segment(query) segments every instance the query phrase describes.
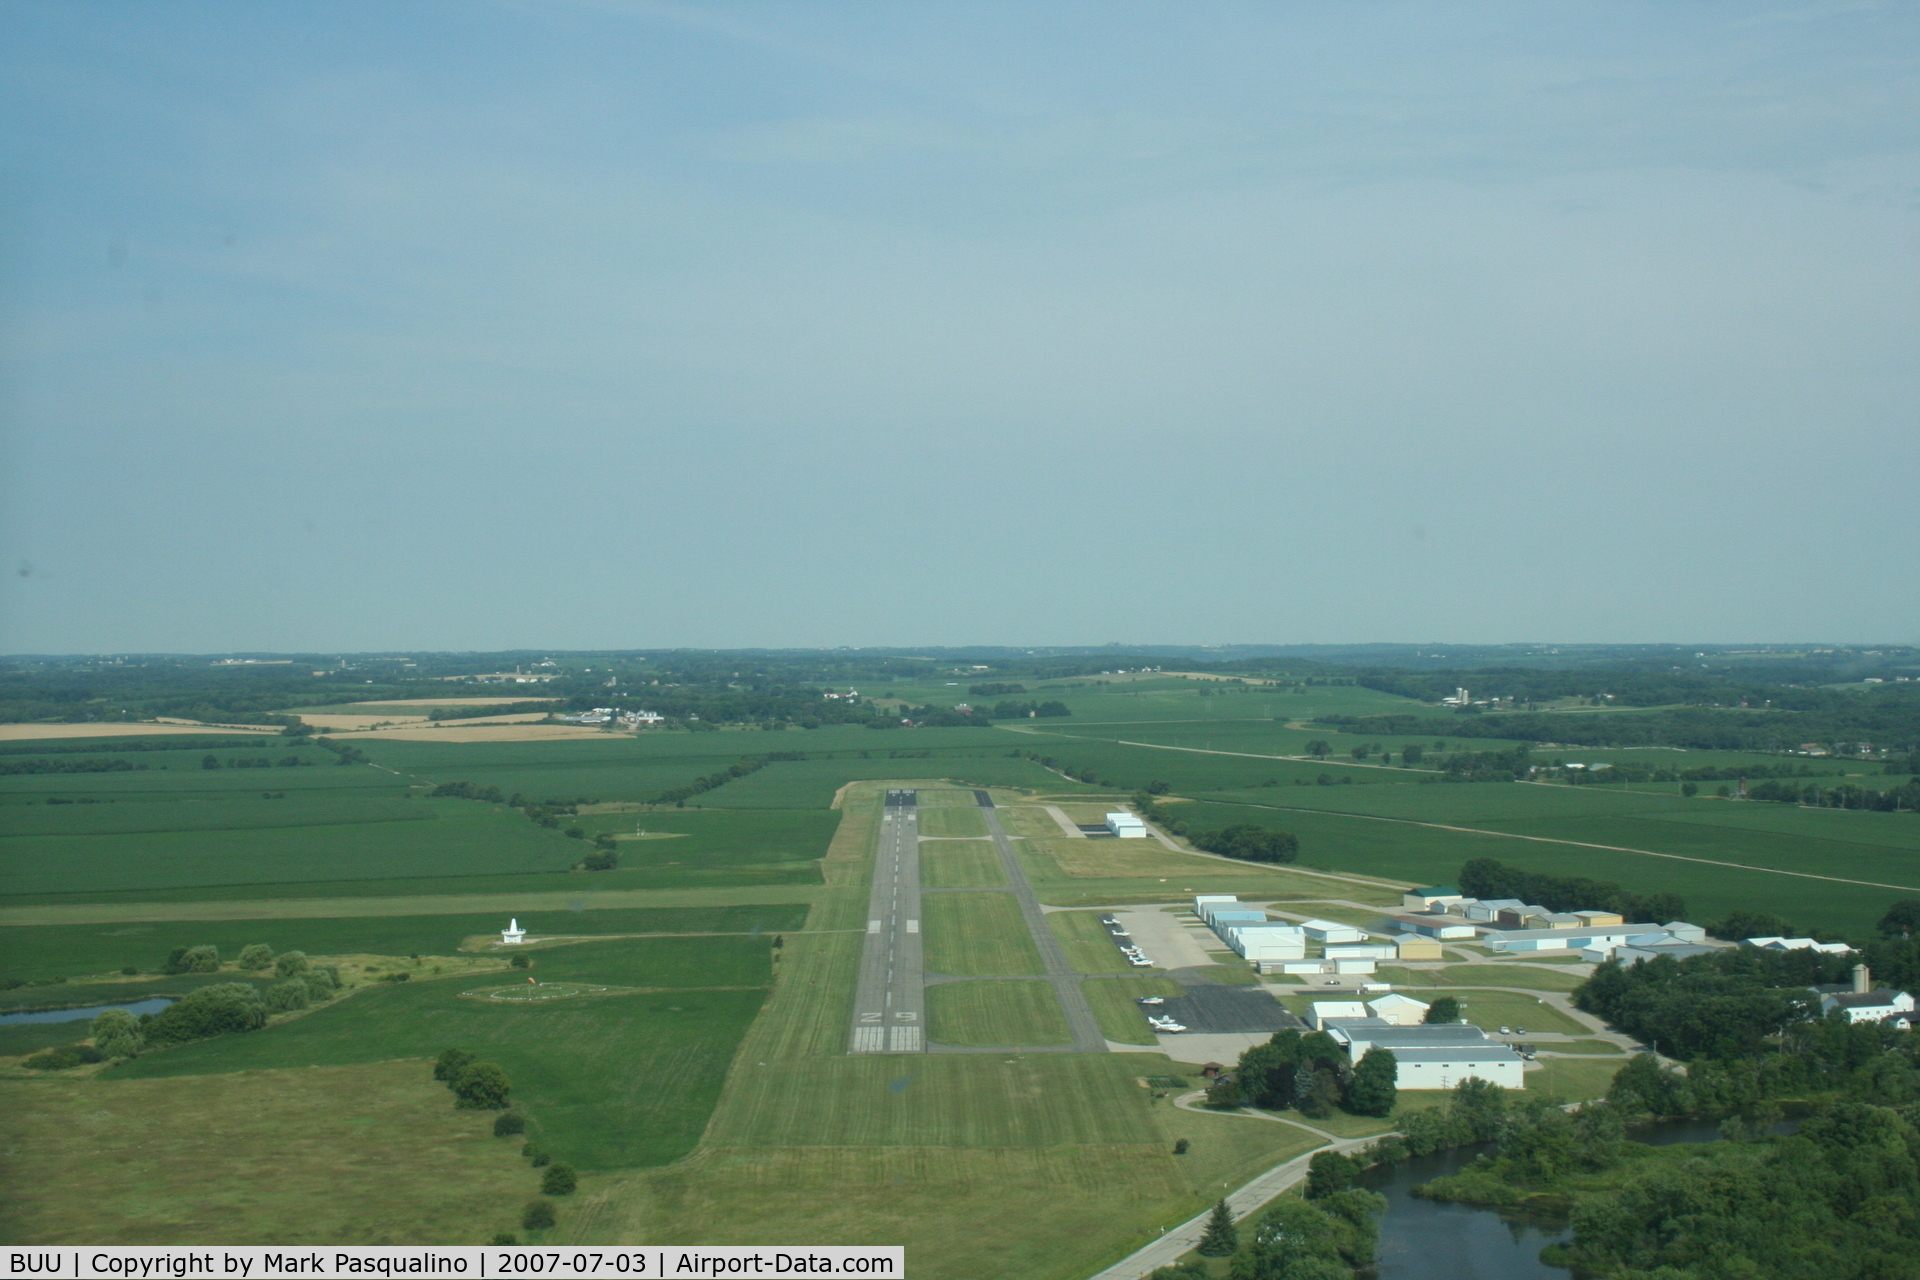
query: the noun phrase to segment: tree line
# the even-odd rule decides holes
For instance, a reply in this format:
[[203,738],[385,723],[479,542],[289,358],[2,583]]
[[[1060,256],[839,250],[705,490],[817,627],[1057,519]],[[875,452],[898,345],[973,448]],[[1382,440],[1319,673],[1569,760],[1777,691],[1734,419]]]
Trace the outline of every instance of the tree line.
[[1634,894],[1614,883],[1582,877],[1562,877],[1516,868],[1489,857],[1469,859],[1459,871],[1458,886],[1464,895],[1484,900],[1514,899],[1554,911],[1599,910],[1617,913],[1630,922],[1660,923],[1685,918],[1685,899],[1673,893]]

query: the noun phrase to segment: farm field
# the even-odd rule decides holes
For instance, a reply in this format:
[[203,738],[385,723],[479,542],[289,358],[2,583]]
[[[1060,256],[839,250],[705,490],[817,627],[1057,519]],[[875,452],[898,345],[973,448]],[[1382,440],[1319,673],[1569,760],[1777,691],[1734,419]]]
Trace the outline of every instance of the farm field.
[[[127,756],[146,771],[0,776],[0,866],[8,881],[0,925],[0,975],[39,979],[156,970],[173,947],[213,943],[228,957],[252,941],[324,955],[440,957],[516,915],[532,933],[605,939],[529,950],[535,978],[631,988],[628,993],[529,1004],[463,996],[525,976],[434,978],[425,959],[409,983],[371,987],[269,1030],[158,1051],[88,1079],[0,1080],[0,1096],[61,1098],[48,1117],[8,1114],[0,1130],[41,1144],[60,1122],[92,1135],[163,1089],[185,1099],[180,1124],[251,1087],[283,1087],[301,1152],[377,1123],[421,1143],[389,1164],[471,1187],[425,1206],[350,1149],[326,1165],[333,1179],[366,1178],[339,1202],[387,1207],[313,1214],[309,1238],[366,1238],[411,1215],[462,1242],[508,1229],[533,1180],[514,1143],[463,1138],[486,1127],[421,1080],[431,1055],[452,1044],[502,1062],[539,1146],[587,1173],[554,1238],[582,1242],[905,1241],[922,1275],[1077,1280],[1318,1138],[1279,1123],[1177,1110],[1138,1081],[1177,1070],[1162,1054],[962,1053],[900,1058],[846,1054],[881,788],[919,786],[926,969],[962,978],[927,988],[929,1035],[955,1047],[1067,1044],[1066,1022],[1006,879],[968,787],[992,787],[1023,864],[1048,913],[1103,1034],[1117,1044],[1154,1045],[1136,998],[1182,992],[1168,977],[1129,972],[1092,908],[1222,891],[1340,920],[1398,904],[1396,883],[1448,883],[1469,856],[1682,893],[1700,922],[1740,905],[1778,910],[1804,925],[1870,923],[1884,903],[1859,888],[1513,837],[1530,834],[1807,868],[1894,867],[1920,849],[1920,827],[1905,816],[1816,811],[1590,788],[1422,784],[1419,772],[1123,746],[1117,739],[1275,754],[1324,736],[1339,752],[1362,738],[1287,726],[1321,714],[1371,714],[1421,705],[1347,685],[1227,692],[1211,681],[1031,682],[1024,697],[1067,699],[1075,715],[983,729],[664,732],[537,742],[353,741],[371,763],[277,768],[203,768],[205,744]],[[1247,821],[1300,834],[1302,866],[1264,867],[1172,852],[1156,841],[1069,840],[1037,801],[1094,822],[1134,785],[1171,783],[1170,808],[1201,830]],[[137,1141],[164,1141],[166,1116],[144,1117],[98,1148],[133,1171],[85,1167],[78,1140],[50,1144],[34,1167],[177,1239],[210,1238],[184,1199],[144,1192]],[[1475,1022],[1584,1036],[1584,1028],[1513,988],[1564,993],[1576,975],[1491,962],[1387,975],[1423,1000],[1448,986]],[[251,1131],[236,1130],[234,1171],[194,1166],[221,1210],[277,1230],[292,1207],[258,1179]],[[592,804],[551,830],[495,804],[424,796],[449,781]],[[1530,1070],[1528,1092],[1593,1097],[1624,1057]],[[8,1237],[75,1231],[32,1194],[0,1210]],[[804,751],[667,806],[647,802],[750,757]],[[315,1115],[306,1080],[361,1081],[344,1118]],[[178,978],[68,985],[72,997],[185,989]],[[618,870],[570,872],[599,834],[615,836]],[[1010,753],[1033,750],[1124,788],[1076,783]],[[967,689],[943,682],[893,690],[915,701],[951,706]],[[274,756],[279,741],[240,739],[215,756]],[[1338,1115],[1319,1127],[1371,1133],[1384,1124]],[[1219,967],[1222,981],[1251,981],[1244,967]],[[49,1001],[40,986],[0,996]]]
[[968,1046],[1044,1046],[1070,1043],[1072,1037],[1051,983],[1038,980],[943,982],[927,988],[928,1037],[937,1043]]
[[[1635,829],[1642,843],[1593,839],[1592,821],[1542,827],[1538,837],[1510,819],[1478,819],[1478,831],[1455,830],[1420,819],[1280,805],[1284,795],[1267,805],[1197,801],[1172,807],[1193,827],[1205,829],[1246,821],[1293,831],[1301,839],[1301,864],[1332,871],[1394,877],[1408,883],[1446,883],[1467,859],[1486,856],[1529,870],[1609,880],[1640,892],[1669,891],[1682,895],[1694,920],[1711,922],[1741,907],[1777,912],[1803,927],[1870,933],[1873,922],[1903,891],[1873,889],[1839,880],[1882,880],[1882,876],[1849,874],[1899,864],[1898,847],[1858,841],[1859,834],[1905,841],[1908,832],[1898,824],[1853,824],[1859,818],[1899,819],[1901,815],[1832,810],[1792,812],[1835,820],[1828,830],[1856,838],[1826,861],[1808,855],[1812,843],[1791,837],[1788,845],[1772,845],[1766,835],[1689,822],[1664,822]],[[1419,792],[1494,789],[1574,796],[1577,803],[1590,803],[1584,789],[1530,788],[1510,783],[1420,787]],[[1773,874],[1748,849],[1775,847],[1767,861],[1797,864],[1774,868],[1839,879]],[[1362,789],[1337,788],[1349,804],[1404,789],[1379,787]],[[1675,857],[1588,847],[1584,844],[1619,844]],[[1688,857],[1739,864],[1727,866],[1675,860]],[[1903,874],[1886,882],[1905,885],[1915,878]]]

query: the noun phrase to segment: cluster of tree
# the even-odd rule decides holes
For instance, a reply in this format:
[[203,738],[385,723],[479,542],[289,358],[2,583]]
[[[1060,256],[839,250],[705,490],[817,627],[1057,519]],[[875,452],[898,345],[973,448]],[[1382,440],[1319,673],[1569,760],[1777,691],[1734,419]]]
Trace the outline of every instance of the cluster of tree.
[[928,705],[922,706],[902,705],[866,721],[869,729],[895,729],[910,724],[915,727],[990,727],[992,716],[984,709],[960,710],[956,708]]
[[[1676,706],[1663,710],[1571,718],[1563,714],[1517,711],[1469,716],[1397,713],[1377,716],[1322,716],[1317,723],[1375,737],[1444,736],[1553,742],[1576,735],[1582,744],[1601,747],[1672,746],[1703,750],[1789,751],[1806,742],[1839,743],[1874,742],[1909,754],[1920,739],[1920,682],[1880,686],[1869,694],[1768,685],[1706,705]],[[1473,685],[1474,677],[1461,673],[1461,683]]]
[[1295,1029],[1275,1033],[1266,1044],[1253,1046],[1242,1054],[1234,1070],[1218,1077],[1208,1090],[1208,1105],[1229,1110],[1249,1104],[1268,1109],[1294,1109],[1311,1118],[1326,1117],[1338,1108],[1357,1115],[1384,1116],[1391,1113],[1397,1101],[1397,1061],[1388,1049],[1370,1048],[1357,1065],[1351,1063],[1346,1049],[1324,1032],[1301,1033]]
[[1033,718],[1066,717],[1072,714],[1063,702],[1055,700],[1043,702],[999,701],[989,714],[992,720],[1011,720]]
[[1882,791],[1864,788],[1851,783],[1828,787],[1816,784],[1774,780],[1763,782],[1749,789],[1749,799],[1814,807],[1912,813],[1920,810],[1920,778],[1899,787]]
[[661,805],[670,804],[684,808],[685,801],[723,785],[737,778],[747,776],[766,766],[767,758],[746,757],[724,770],[698,778],[692,782],[666,791],[653,799],[650,803]]
[[502,803],[505,798],[497,785],[478,786],[468,781],[455,781],[437,785],[428,795],[435,798],[456,798],[473,800],[491,803]]
[[438,1055],[433,1070],[433,1078],[445,1084],[454,1095],[456,1108],[466,1110],[506,1110],[509,1105],[510,1085],[504,1070],[496,1064],[478,1060],[474,1054],[465,1050],[449,1047]]
[[[1920,1137],[1911,1120],[1920,1095],[1920,1040],[1907,1033],[1836,1017],[1804,1026],[1756,1056],[1695,1060],[1685,1073],[1664,1068],[1652,1054],[1637,1055],[1614,1077],[1606,1102],[1569,1113],[1538,1104],[1511,1109],[1490,1140],[1497,1145],[1460,1173],[1425,1185],[1418,1193],[1438,1199],[1505,1207],[1543,1196],[1568,1207],[1573,1240],[1565,1247],[1551,1247],[1542,1259],[1586,1274],[1670,1277],[1674,1280],[1740,1280],[1754,1276],[1912,1276],[1912,1224],[1920,1215]],[[1653,1149],[1625,1140],[1625,1124],[1635,1118],[1723,1114],[1722,1142],[1693,1147],[1682,1159],[1655,1159]],[[1790,1097],[1812,1112],[1790,1135],[1776,1132],[1785,1112],[1776,1100]]]
[[1685,918],[1686,910],[1684,899],[1672,893],[1632,894],[1613,883],[1580,877],[1553,876],[1512,867],[1488,856],[1469,860],[1461,866],[1457,885],[1465,895],[1483,900],[1517,899],[1526,904],[1543,906],[1553,911],[1599,910],[1617,913],[1629,921],[1657,923]]
[[120,772],[149,769],[145,761],[137,764],[125,759],[87,758],[64,760],[28,759],[24,760],[0,760],[0,776],[47,774],[78,774]]
[[1297,836],[1291,832],[1266,828],[1255,824],[1234,824],[1219,830],[1196,833],[1190,837],[1191,844],[1202,850],[1242,860],[1269,863],[1292,863],[1298,858],[1299,844]]
[[260,988],[250,983],[236,982],[214,984],[198,988],[160,1012],[141,1017],[139,1030],[146,1047],[164,1046],[229,1034],[256,1030],[267,1024],[268,1010]]
[[76,1044],[43,1050],[24,1059],[20,1065],[28,1069],[41,1071],[64,1070],[84,1065],[108,1061],[110,1057],[96,1045]]
[[607,871],[615,869],[618,865],[619,858],[615,838],[610,834],[605,832],[594,835],[593,842],[595,846],[593,851],[583,857],[578,865],[582,871]]
[[1492,752],[1463,752],[1452,755],[1443,763],[1439,781],[1450,783],[1489,782],[1510,782],[1527,776],[1534,767],[1529,748],[1524,745],[1511,750]]
[[1818,1016],[1818,1003],[1809,986],[1843,980],[1851,966],[1850,959],[1805,950],[1781,953],[1751,948],[1737,948],[1679,959],[1663,956],[1629,965],[1608,960],[1574,991],[1574,1004],[1633,1035],[1660,1052],[1677,1059],[1750,1057],[1789,1028]]
[[367,758],[360,748],[347,744],[337,743],[327,738],[312,738],[313,744],[336,755],[335,764],[340,765],[349,765],[366,762]]
[[[249,758],[227,758],[224,767],[238,769],[271,768],[275,767],[288,768],[296,768],[307,762],[297,755],[288,755],[277,760],[271,760],[264,756]],[[221,761],[211,752],[202,757],[201,766],[203,770],[217,770],[223,767]]]
[[[1302,1196],[1280,1196],[1244,1229],[1235,1223],[1223,1199],[1218,1203],[1196,1252],[1204,1257],[1231,1258],[1228,1273],[1232,1280],[1348,1280],[1375,1263],[1379,1219],[1388,1206],[1384,1196],[1351,1185],[1357,1171],[1340,1167],[1353,1163],[1337,1153],[1325,1152],[1314,1157]],[[1202,1260],[1161,1268],[1152,1273],[1152,1280],[1212,1280],[1214,1272]]]
[[[1209,1256],[1231,1256],[1230,1280],[1349,1280],[1372,1263],[1376,1221],[1386,1205],[1382,1197],[1354,1188],[1359,1175],[1369,1166],[1427,1156],[1439,1151],[1489,1142],[1518,1131],[1557,1109],[1547,1102],[1514,1102],[1502,1088],[1471,1077],[1450,1091],[1445,1107],[1411,1112],[1399,1118],[1399,1132],[1349,1156],[1334,1152],[1318,1152],[1310,1162],[1308,1177],[1299,1197],[1281,1196],[1251,1231],[1216,1209],[1207,1234],[1216,1242]],[[1203,1262],[1156,1270],[1153,1280],[1211,1280],[1212,1272]]]
[[518,810],[537,825],[551,829],[558,827],[562,819],[576,815],[580,807],[598,803],[597,798],[585,797],[563,798],[548,798],[536,801],[528,799],[516,791],[507,801],[508,807]]
[[431,721],[447,721],[551,711],[553,704],[550,700],[540,700],[481,706],[458,706],[436,707],[429,710],[428,717]]

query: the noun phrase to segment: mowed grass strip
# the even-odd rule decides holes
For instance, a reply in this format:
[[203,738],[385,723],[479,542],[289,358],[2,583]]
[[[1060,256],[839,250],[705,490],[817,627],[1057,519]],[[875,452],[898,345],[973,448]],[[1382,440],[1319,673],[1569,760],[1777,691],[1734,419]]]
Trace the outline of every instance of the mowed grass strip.
[[919,844],[921,883],[926,888],[982,888],[1003,886],[1008,882],[995,845],[988,841],[922,839]]
[[925,969],[931,973],[971,976],[1008,976],[1035,975],[1043,972],[1043,964],[1019,906],[1011,894],[991,892],[955,892],[928,894],[922,900],[922,930],[925,941]]
[[1456,965],[1437,970],[1414,970],[1390,966],[1380,969],[1380,980],[1392,983],[1397,987],[1430,986],[1514,987],[1553,992],[1571,992],[1585,980],[1580,975],[1510,964],[1506,965]]
[[1120,974],[1130,972],[1133,968],[1121,953],[1117,944],[1100,921],[1098,911],[1049,912],[1047,919],[1075,971],[1084,974]]
[[852,1056],[794,1061],[741,1059],[705,1141],[708,1147],[862,1146],[1027,1147],[1159,1141],[1130,1064],[1115,1054],[1043,1054],[1009,1060],[996,1055],[957,1054],[908,1057]]
[[275,1243],[296,1246],[335,1244],[481,1243],[494,1232],[518,1229],[518,1214],[536,1180],[518,1153],[521,1140],[491,1137],[492,1113],[458,1112],[426,1062],[403,1061],[242,1073],[200,1080],[186,1090],[173,1080],[125,1081],[45,1080],[0,1082],[0,1140],[8,1150],[8,1194],[0,1200],[0,1239],[9,1243],[130,1245]]
[[1146,975],[1092,978],[1082,983],[1082,989],[1106,1039],[1123,1044],[1152,1045],[1158,1043],[1138,998],[1149,996],[1176,997],[1184,994],[1184,989],[1170,978]]
[[1245,1116],[1200,1112],[1174,1106],[1171,1097],[1154,1102],[1152,1114],[1165,1133],[1169,1148],[1180,1139],[1187,1139],[1190,1148],[1176,1160],[1190,1187],[1201,1197],[1217,1197],[1295,1156],[1323,1145],[1323,1140],[1295,1126],[1248,1120]]
[[928,838],[959,838],[984,837],[988,834],[979,808],[950,805],[920,808],[918,818],[919,835]]
[[940,983],[926,989],[929,1038],[938,1043],[966,1046],[1038,1046],[1070,1043],[1072,1037],[1052,984],[1043,980]]
[[[1149,1141],[1125,1145],[990,1149],[914,1145],[857,1147],[705,1148],[679,1166],[635,1176],[612,1197],[601,1233],[578,1240],[763,1246],[769,1239],[802,1240],[818,1245],[903,1243],[917,1280],[979,1280],[987,1276],[1024,1280],[1081,1280],[1206,1207],[1186,1186],[1180,1161],[1157,1133]],[[1246,1127],[1298,1133],[1286,1126],[1243,1120]]]
[[1460,1002],[1462,1019],[1490,1032],[1502,1026],[1527,1028],[1529,1032],[1551,1032],[1579,1036],[1590,1036],[1593,1030],[1538,998],[1512,992],[1401,988],[1402,993],[1429,1004],[1439,996],[1450,995]]

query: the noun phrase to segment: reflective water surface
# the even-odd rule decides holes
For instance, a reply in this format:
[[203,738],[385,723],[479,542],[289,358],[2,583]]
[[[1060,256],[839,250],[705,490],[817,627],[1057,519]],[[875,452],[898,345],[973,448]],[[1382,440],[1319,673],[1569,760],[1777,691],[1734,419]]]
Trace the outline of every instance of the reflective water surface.
[[175,997],[154,997],[129,1003],[98,1005],[79,1008],[19,1012],[0,1014],[0,1025],[28,1023],[53,1023],[88,1020],[109,1009],[123,1009],[135,1015],[156,1013],[175,1002]]

